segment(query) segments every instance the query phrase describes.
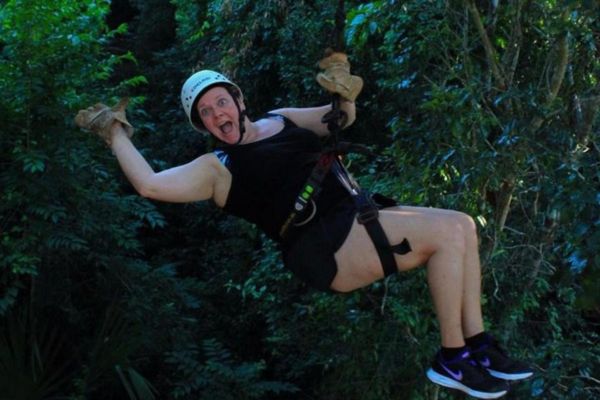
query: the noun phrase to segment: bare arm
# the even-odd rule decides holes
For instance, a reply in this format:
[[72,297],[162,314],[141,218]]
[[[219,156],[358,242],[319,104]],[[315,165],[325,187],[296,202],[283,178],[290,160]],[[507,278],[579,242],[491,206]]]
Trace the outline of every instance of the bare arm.
[[116,123],[112,129],[112,140],[111,147],[124,173],[140,195],[151,199],[169,202],[190,202],[210,199],[214,196],[215,186],[219,179],[219,160],[212,154],[206,154],[186,164],[172,168],[156,173],[130,141],[120,124]]
[[[321,122],[323,116],[332,109],[331,104],[325,106],[305,108],[282,108],[271,112],[283,115],[291,120],[297,125],[312,131],[321,137],[330,134],[326,124]],[[348,118],[346,123],[343,128],[350,126],[354,121],[356,117],[355,103],[343,99],[340,103],[340,108],[347,114]]]

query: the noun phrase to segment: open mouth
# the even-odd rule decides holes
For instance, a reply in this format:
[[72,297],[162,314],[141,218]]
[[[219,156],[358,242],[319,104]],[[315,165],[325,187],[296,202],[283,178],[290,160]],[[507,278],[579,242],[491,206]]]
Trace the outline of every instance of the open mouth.
[[226,122],[219,126],[219,128],[223,134],[230,134],[233,130],[233,124],[230,122]]

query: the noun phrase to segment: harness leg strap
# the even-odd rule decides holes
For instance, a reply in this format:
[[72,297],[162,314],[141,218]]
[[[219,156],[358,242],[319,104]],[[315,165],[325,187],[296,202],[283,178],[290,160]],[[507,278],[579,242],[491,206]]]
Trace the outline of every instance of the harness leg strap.
[[387,237],[378,219],[378,209],[362,190],[358,195],[354,196],[358,209],[358,214],[357,219],[365,228],[376,249],[382,265],[385,277],[389,276],[397,272],[397,265],[394,257],[394,253],[402,255],[406,254],[412,250],[408,241],[406,238],[399,244],[391,246]]

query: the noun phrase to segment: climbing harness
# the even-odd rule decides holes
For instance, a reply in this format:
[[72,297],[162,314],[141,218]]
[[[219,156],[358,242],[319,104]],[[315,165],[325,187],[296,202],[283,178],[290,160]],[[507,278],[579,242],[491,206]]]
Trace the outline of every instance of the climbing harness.
[[[292,230],[300,225],[299,221],[303,212],[310,203],[314,204],[321,191],[321,185],[326,175],[330,172],[334,173],[337,178],[350,194],[357,210],[357,221],[364,226],[375,247],[381,262],[386,277],[397,272],[397,265],[394,257],[394,253],[402,255],[412,251],[407,239],[396,245],[391,246],[379,220],[379,209],[367,191],[362,190],[347,170],[340,160],[340,155],[352,151],[364,151],[364,146],[354,144],[346,142],[339,142],[338,137],[347,116],[340,108],[340,98],[339,94],[333,94],[332,110],[323,117],[322,122],[327,124],[331,134],[329,137],[332,144],[325,148],[313,169],[310,176],[297,197],[293,209],[280,230],[280,235],[284,240]],[[301,222],[301,224],[307,223],[308,218]]]
[[[386,277],[397,272],[397,265],[394,257],[394,253],[402,255],[412,251],[407,239],[396,245],[390,245],[388,238],[379,221],[379,209],[370,194],[360,188],[340,160],[340,155],[353,151],[363,151],[366,147],[346,142],[338,142],[339,134],[347,119],[347,115],[340,107],[341,95],[334,93],[332,99],[332,110],[323,116],[322,122],[327,124],[332,144],[324,149],[311,174],[297,197],[293,209],[280,230],[280,236],[285,239],[291,230],[297,227],[302,214],[308,204],[313,204],[321,191],[321,185],[327,174],[332,171],[351,196],[357,210],[357,221],[364,226],[375,247],[381,262]],[[338,0],[335,18],[335,25],[330,37],[330,42],[335,44],[328,50],[343,52],[344,42],[344,27],[345,21],[344,0]],[[306,223],[308,219],[303,219],[302,224]]]

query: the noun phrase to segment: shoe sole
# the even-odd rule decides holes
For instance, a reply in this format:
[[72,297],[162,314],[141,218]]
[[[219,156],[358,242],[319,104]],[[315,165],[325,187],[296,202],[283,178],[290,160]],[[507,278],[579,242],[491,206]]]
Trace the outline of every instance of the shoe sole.
[[516,373],[504,373],[499,371],[491,370],[493,369],[488,369],[486,370],[490,373],[489,374],[497,378],[509,381],[513,381],[526,379],[532,376],[534,372]]
[[468,387],[456,381],[438,373],[432,369],[429,369],[426,374],[429,380],[436,384],[449,388],[456,389],[461,391],[471,396],[482,399],[493,399],[501,397],[507,394],[507,390],[504,390],[496,392],[484,392],[475,390]]

